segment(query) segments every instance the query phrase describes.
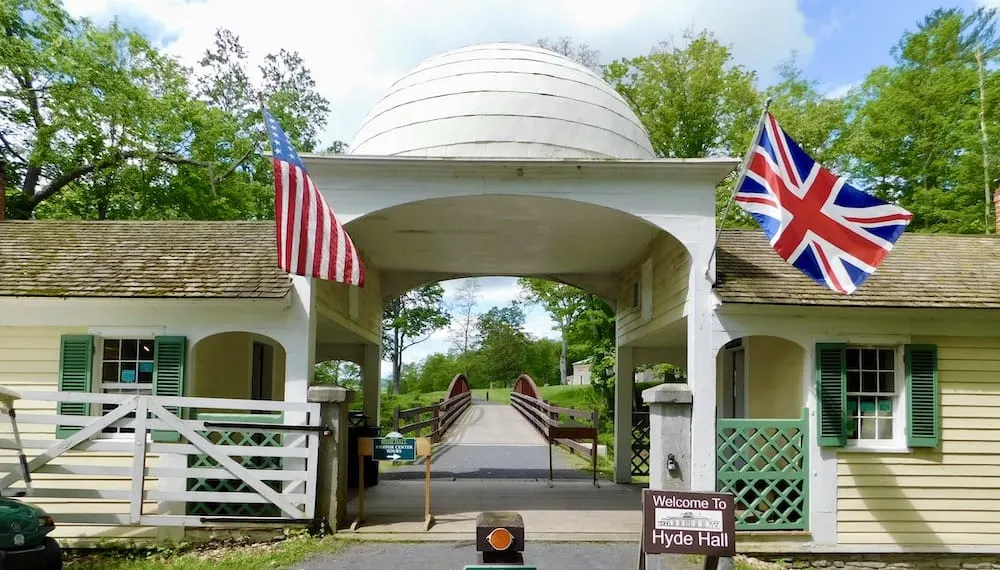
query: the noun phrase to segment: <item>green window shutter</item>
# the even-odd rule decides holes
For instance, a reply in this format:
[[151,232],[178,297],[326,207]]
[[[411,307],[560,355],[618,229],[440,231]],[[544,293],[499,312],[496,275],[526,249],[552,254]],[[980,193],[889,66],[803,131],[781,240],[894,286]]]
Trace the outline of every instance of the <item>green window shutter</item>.
[[845,412],[846,404],[846,357],[845,345],[840,343],[817,343],[816,348],[816,377],[818,392],[818,415],[819,446],[845,446],[847,437]]
[[932,448],[937,446],[940,441],[940,403],[939,396],[936,345],[906,345],[905,352],[906,385],[908,394],[907,406],[908,410],[908,446],[915,448]]
[[[153,394],[157,396],[184,396],[186,347],[186,337],[180,336],[159,336],[155,338],[154,359]],[[180,434],[174,431],[154,430],[152,434],[153,441],[162,442],[176,442],[180,440]],[[167,410],[175,414],[180,414],[180,409],[176,406],[166,406]]]
[[[91,388],[91,380],[94,351],[94,337],[89,335],[62,335],[61,340],[58,385],[58,390],[68,392],[89,392]],[[62,402],[57,404],[57,411],[58,415],[81,416],[89,416],[89,403]],[[68,426],[56,425],[56,435],[57,439],[63,439],[80,430],[80,426]]]

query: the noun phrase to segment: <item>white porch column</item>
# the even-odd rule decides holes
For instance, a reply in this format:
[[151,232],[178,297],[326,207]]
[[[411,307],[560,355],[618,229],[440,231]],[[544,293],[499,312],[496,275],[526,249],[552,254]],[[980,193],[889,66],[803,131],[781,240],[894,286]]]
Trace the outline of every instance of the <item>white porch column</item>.
[[371,426],[377,426],[380,422],[380,395],[381,391],[380,380],[381,346],[374,344],[365,344],[363,349],[362,376],[362,383],[364,412]]
[[716,490],[716,408],[717,404],[716,385],[716,355],[713,349],[712,322],[713,313],[711,285],[700,270],[705,264],[693,263],[689,286],[689,311],[687,327],[688,356],[687,377],[693,400],[691,412],[691,490],[697,492],[711,492]]
[[616,483],[629,483],[631,479],[631,452],[632,422],[634,378],[633,348],[618,346],[616,349],[614,439],[614,478]]
[[[316,288],[309,278],[292,275],[293,295],[292,305],[289,310],[294,312],[293,327],[281,341],[286,351],[284,401],[293,402],[307,402],[308,388],[313,378],[315,361],[315,348],[317,321],[315,309],[316,301]],[[295,421],[288,417],[284,418],[286,423],[296,423],[303,420],[305,416],[297,417]]]

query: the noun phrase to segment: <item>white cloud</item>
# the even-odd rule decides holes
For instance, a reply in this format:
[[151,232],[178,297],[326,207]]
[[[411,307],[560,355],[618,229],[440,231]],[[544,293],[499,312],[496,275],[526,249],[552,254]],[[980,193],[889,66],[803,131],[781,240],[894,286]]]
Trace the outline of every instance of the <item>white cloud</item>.
[[831,88],[823,94],[823,97],[829,99],[837,99],[845,96],[853,89],[861,84],[860,80],[853,82],[835,86]]
[[813,39],[805,32],[805,18],[794,0],[774,0],[763,4],[741,0],[554,0],[483,0],[472,4],[464,0],[369,0],[362,2],[311,0],[285,0],[277,5],[231,0],[64,0],[70,13],[105,21],[115,15],[142,27],[156,25],[155,35],[173,40],[166,49],[192,67],[211,44],[216,27],[227,27],[239,35],[253,61],[260,61],[264,55],[282,48],[299,51],[315,77],[319,91],[331,101],[331,112],[322,143],[337,139],[350,141],[369,110],[396,78],[429,56],[466,45],[494,41],[533,42],[539,38],[569,36],[600,51],[604,61],[646,53],[661,40],[678,39],[685,29],[711,29],[722,42],[733,45],[735,61],[753,68],[764,78],[773,77],[772,68],[795,50],[806,64],[813,48]]

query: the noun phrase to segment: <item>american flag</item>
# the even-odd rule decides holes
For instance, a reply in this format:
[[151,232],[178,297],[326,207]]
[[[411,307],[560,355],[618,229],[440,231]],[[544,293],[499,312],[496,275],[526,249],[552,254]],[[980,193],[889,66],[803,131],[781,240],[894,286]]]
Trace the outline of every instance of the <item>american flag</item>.
[[763,117],[759,135],[749,153],[742,179],[738,184],[734,200],[760,224],[772,246],[780,256],[817,282],[843,294],[851,294],[871,275],[889,252],[912,219],[911,212],[857,189],[819,164],[782,130],[772,115],[768,111]]
[[365,270],[354,244],[313,182],[299,156],[290,144],[286,134],[271,114],[265,108],[263,112],[272,150],[275,188],[275,217],[279,267],[289,273],[364,287]]

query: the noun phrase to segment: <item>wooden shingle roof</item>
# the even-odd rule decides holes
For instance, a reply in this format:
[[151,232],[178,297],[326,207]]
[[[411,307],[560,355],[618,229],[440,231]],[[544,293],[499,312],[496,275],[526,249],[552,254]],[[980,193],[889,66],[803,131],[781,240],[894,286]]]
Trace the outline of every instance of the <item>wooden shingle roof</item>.
[[[291,288],[289,276],[277,267],[273,222],[209,221],[0,221],[0,296],[67,297],[250,298],[283,298]],[[905,234],[871,278],[852,295],[840,295],[816,283],[782,260],[771,248],[760,230],[723,230],[716,258],[718,277],[714,291],[724,303],[831,306],[937,308],[1000,308],[1000,235]]]
[[928,308],[1000,308],[1000,235],[983,235],[904,234],[873,275],[852,294],[842,295],[814,282],[778,256],[760,230],[734,230],[722,231],[717,258],[717,280],[714,290],[723,302],[738,303],[873,307]]
[[289,276],[277,267],[273,222],[137,221],[96,222],[92,221],[2,221],[0,225],[0,296],[70,297],[245,298],[282,298],[291,288]]

